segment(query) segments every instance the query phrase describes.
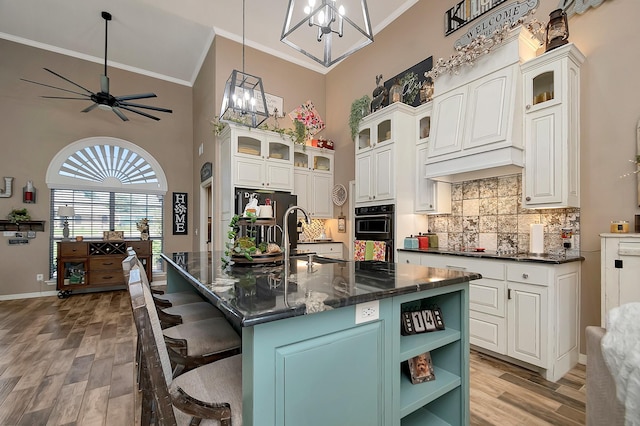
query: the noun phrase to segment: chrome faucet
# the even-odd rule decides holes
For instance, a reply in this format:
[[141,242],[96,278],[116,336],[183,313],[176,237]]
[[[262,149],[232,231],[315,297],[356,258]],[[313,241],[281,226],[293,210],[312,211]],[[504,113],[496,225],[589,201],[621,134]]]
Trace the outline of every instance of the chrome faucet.
[[291,206],[284,212],[282,225],[283,233],[283,237],[282,244],[283,242],[284,270],[284,300],[285,306],[289,307],[287,298],[289,277],[290,275],[290,243],[289,228],[287,225],[288,216],[292,213],[297,210],[301,211],[305,218],[305,222],[310,226],[311,222],[309,216],[305,210],[298,206]]
[[289,229],[287,225],[287,220],[289,215],[298,209],[304,215],[305,221],[309,226],[311,223],[310,219],[306,211],[302,208],[298,206],[290,206],[285,212],[283,218],[283,222],[282,226],[283,232],[283,247],[285,263],[287,266],[290,254],[290,242]]

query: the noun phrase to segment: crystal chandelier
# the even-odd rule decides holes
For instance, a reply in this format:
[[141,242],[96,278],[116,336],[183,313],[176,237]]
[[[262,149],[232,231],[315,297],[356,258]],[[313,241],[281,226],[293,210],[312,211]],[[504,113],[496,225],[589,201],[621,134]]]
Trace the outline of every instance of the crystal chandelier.
[[242,56],[242,71],[234,69],[231,74],[226,83],[224,92],[219,120],[222,122],[230,122],[256,128],[269,117],[266,99],[261,78],[250,74],[245,73],[245,1],[243,0]]
[[[282,33],[281,41],[326,67],[330,66],[343,59],[372,42],[373,38],[366,0],[340,0],[340,4],[335,0],[302,0],[303,6],[296,6],[296,0],[290,0]],[[350,18],[346,13],[348,8],[344,5],[353,6],[352,10],[361,9],[361,14],[353,14]],[[349,37],[343,38],[346,26]]]

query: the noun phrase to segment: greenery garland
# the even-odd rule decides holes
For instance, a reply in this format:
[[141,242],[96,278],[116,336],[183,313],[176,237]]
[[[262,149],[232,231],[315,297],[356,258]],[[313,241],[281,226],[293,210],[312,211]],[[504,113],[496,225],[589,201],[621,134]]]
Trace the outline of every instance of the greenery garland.
[[352,102],[350,114],[349,119],[349,125],[351,133],[351,137],[354,142],[356,137],[358,133],[360,121],[367,115],[368,115],[371,101],[371,99],[367,94],[362,97],[357,99]]

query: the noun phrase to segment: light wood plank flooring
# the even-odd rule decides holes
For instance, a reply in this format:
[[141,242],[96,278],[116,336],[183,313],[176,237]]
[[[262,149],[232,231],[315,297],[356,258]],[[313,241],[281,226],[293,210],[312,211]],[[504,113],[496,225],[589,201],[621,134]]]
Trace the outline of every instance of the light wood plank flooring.
[[[51,297],[0,302],[0,425],[134,425],[139,423],[139,406],[136,402],[134,371],[135,326],[132,320],[129,297],[125,290],[72,296],[66,300]],[[585,367],[579,365],[557,383],[548,382],[537,374],[473,351],[471,355],[471,425],[585,425]]]

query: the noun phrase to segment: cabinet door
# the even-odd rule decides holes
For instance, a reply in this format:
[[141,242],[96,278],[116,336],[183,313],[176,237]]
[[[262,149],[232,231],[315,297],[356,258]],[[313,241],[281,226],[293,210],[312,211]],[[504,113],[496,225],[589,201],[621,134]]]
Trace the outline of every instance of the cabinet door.
[[513,113],[512,106],[514,72],[515,68],[509,67],[494,73],[471,84],[469,88],[469,96],[467,117],[468,123],[467,131],[464,137],[463,149],[479,147],[506,140],[508,131],[509,115]]
[[433,110],[432,134],[430,139],[429,152],[429,158],[460,151],[462,148],[462,142],[466,103],[467,97],[467,86],[451,91],[435,98]]
[[431,212],[435,210],[435,181],[425,178],[425,164],[428,153],[428,147],[426,144],[418,147],[416,158],[416,193],[414,201],[415,211],[418,212]]
[[373,152],[374,158],[374,178],[375,182],[374,187],[374,197],[375,201],[393,199],[395,196],[395,181],[394,158],[394,145],[386,145],[381,147],[377,147]]
[[525,124],[526,147],[525,152],[525,174],[523,196],[523,202],[525,206],[556,203],[562,202],[562,177],[563,173],[562,128],[560,121],[561,108],[559,105],[554,107],[541,109],[526,115]]
[[275,162],[271,160],[266,160],[266,181],[264,186],[270,189],[288,191],[293,191],[293,166],[290,164],[283,164],[279,162]]
[[547,323],[548,319],[547,304],[547,288],[539,286],[512,282],[508,282],[508,348],[507,355],[531,364],[547,368]]
[[301,207],[306,211],[311,212],[310,192],[311,184],[311,172],[304,170],[294,170],[294,189],[293,193],[297,196],[297,205]]
[[364,202],[371,201],[373,196],[373,182],[372,178],[373,170],[372,156],[369,152],[368,154],[364,154],[356,156],[356,202]]
[[329,218],[333,217],[333,204],[331,200],[332,183],[332,179],[330,175],[325,173],[314,173],[311,178],[312,180],[312,190],[310,196],[312,203],[311,213],[314,218]]
[[235,167],[233,167],[234,177],[234,184],[237,186],[241,186],[251,188],[263,188],[265,183],[264,178],[265,173],[264,168],[265,162],[261,159],[253,159],[236,157],[234,161]]

